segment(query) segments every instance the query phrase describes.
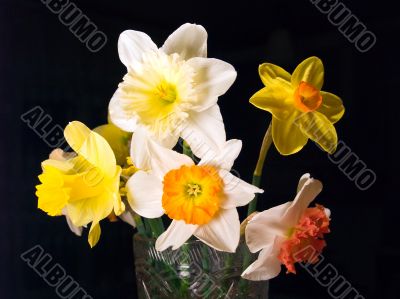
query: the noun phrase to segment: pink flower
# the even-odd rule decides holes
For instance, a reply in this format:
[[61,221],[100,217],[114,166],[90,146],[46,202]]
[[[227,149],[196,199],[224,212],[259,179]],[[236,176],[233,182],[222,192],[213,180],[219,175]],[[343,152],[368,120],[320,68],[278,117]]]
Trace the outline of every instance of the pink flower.
[[[286,266],[288,273],[296,273],[294,263],[299,262],[317,263],[318,256],[326,245],[324,239],[324,234],[329,233],[329,221],[330,211],[322,206],[318,205],[312,208],[308,208],[309,205],[322,190],[322,182],[311,178],[309,174],[305,174],[300,179],[298,188],[298,192],[293,202],[289,202],[262,212],[254,216],[248,223],[245,231],[246,241],[251,252],[260,252],[258,259],[252,264],[242,273],[242,277],[251,280],[267,280],[275,277],[280,273],[282,264]],[[313,249],[311,255],[309,249]]]

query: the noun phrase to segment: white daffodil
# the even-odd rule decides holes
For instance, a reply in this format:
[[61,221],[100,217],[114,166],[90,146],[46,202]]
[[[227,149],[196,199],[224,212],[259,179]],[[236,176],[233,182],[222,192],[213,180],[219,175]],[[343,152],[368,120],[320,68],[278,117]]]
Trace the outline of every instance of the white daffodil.
[[151,171],[138,171],[127,181],[128,201],[134,211],[140,215],[149,218],[156,218],[161,216],[165,213],[172,221],[171,226],[156,240],[156,249],[160,251],[164,250],[171,246],[175,250],[184,243],[193,235],[208,245],[218,250],[230,252],[235,252],[240,236],[240,222],[236,207],[246,205],[254,198],[254,194],[264,191],[241,180],[230,173],[231,166],[241,150],[242,144],[240,140],[231,140],[226,143],[219,154],[200,161],[197,165],[187,156],[163,147],[150,139],[146,139],[146,135],[139,131],[134,134],[133,147],[141,148],[145,143],[145,150],[137,151],[137,155],[151,157],[149,163]]
[[329,232],[330,211],[319,205],[313,208],[308,208],[309,205],[322,190],[322,185],[320,181],[310,178],[309,174],[304,174],[300,180],[298,188],[298,192],[293,202],[289,202],[262,212],[255,215],[248,223],[245,230],[246,242],[251,252],[257,252],[261,250],[257,260],[252,264],[243,272],[242,277],[251,280],[268,280],[275,277],[280,273],[282,263],[286,266],[287,272],[296,273],[294,263],[299,262],[317,263],[319,255],[326,244],[323,238],[325,234]]
[[[185,139],[191,147],[195,155],[202,157],[205,148],[218,152],[226,140],[224,125],[217,101],[219,96],[223,95],[233,83],[236,77],[236,72],[230,64],[218,59],[207,58],[207,32],[202,26],[193,24],[184,24],[169,36],[162,47],[158,48],[148,35],[142,32],[130,30],[124,31],[120,36],[118,44],[119,56],[128,71],[111,100],[109,106],[109,114],[112,122],[125,131],[132,132],[144,127],[148,135],[159,143],[168,148],[175,146],[179,137]],[[206,147],[201,146],[206,143]]]

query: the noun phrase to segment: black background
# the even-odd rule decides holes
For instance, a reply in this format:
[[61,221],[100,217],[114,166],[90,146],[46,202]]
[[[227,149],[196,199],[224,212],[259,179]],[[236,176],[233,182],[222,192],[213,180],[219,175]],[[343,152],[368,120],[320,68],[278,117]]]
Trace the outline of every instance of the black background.
[[[377,174],[377,181],[368,191],[361,191],[329,160],[327,155],[311,142],[298,154],[287,157],[280,156],[273,147],[268,157],[262,183],[265,191],[260,203],[262,210],[292,199],[298,179],[305,171],[324,182],[324,190],[317,201],[332,210],[332,229],[324,256],[366,298],[399,298],[399,272],[398,225],[396,203],[399,199],[393,188],[399,178],[396,165],[397,122],[399,115],[395,107],[399,100],[397,62],[400,23],[398,11],[394,5],[384,1],[344,1],[354,14],[377,36],[377,44],[369,51],[361,54],[309,0],[247,1],[208,1],[164,2],[130,0],[96,1],[74,1],[78,6],[108,37],[108,44],[99,53],[92,53],[38,0],[0,0],[0,50],[1,180],[0,225],[1,229],[0,274],[0,298],[57,298],[55,291],[19,258],[21,253],[38,244],[58,262],[95,298],[135,298],[135,287],[131,228],[123,223],[103,223],[100,243],[92,251],[88,246],[86,236],[79,238],[70,233],[63,217],[50,218],[36,208],[37,202],[34,193],[41,162],[51,150],[20,118],[21,114],[39,104],[53,119],[54,123],[64,127],[69,121],[79,120],[92,127],[105,123],[108,102],[125,72],[125,68],[119,60],[117,50],[117,38],[124,29],[144,30],[160,47],[168,35],[186,21],[202,24],[209,32],[208,55],[230,62],[238,70],[238,77],[232,88],[219,101],[229,137],[243,139],[243,149],[234,167],[244,179],[250,180],[263,135],[271,115],[250,105],[248,98],[263,86],[256,71],[259,64],[267,61],[280,65],[290,71],[305,58],[316,54],[325,62],[325,89],[341,96],[347,109],[344,118],[336,125],[339,137]],[[282,274],[271,282],[271,299],[330,298],[325,289],[300,268],[297,276]]]

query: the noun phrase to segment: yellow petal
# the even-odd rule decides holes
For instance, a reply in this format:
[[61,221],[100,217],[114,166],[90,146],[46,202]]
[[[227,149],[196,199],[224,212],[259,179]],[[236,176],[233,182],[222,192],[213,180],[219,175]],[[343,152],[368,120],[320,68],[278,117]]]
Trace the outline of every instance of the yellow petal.
[[333,125],[326,116],[316,111],[313,112],[303,113],[296,119],[296,123],[299,127],[302,132],[309,138],[315,142],[322,147],[322,149],[332,154],[336,150],[338,139],[335,127]]
[[113,152],[110,146],[105,139],[95,132],[90,131],[82,122],[75,121],[68,124],[64,132],[65,137],[68,143],[77,153],[83,157],[94,166],[98,168],[107,176],[114,176],[116,169],[116,160]]
[[[122,202],[121,197],[119,192],[116,192],[112,194],[113,198],[113,206],[115,215],[118,216],[122,214],[125,210],[125,204]],[[114,183],[116,190],[119,190],[119,178],[121,171],[121,167],[117,166],[117,170],[116,179]]]
[[290,118],[285,121],[281,121],[274,117],[273,116],[272,123],[272,135],[274,143],[279,153],[283,155],[288,155],[296,153],[302,149],[307,142],[308,139],[294,123],[294,119],[300,114],[298,113],[293,113]]
[[108,192],[104,192],[103,194],[89,198],[81,199],[82,200],[71,201],[67,206],[67,212],[72,222],[76,226],[84,226],[93,221],[99,221],[105,218],[112,212],[114,204],[114,193]]
[[264,63],[259,66],[259,74],[262,81],[266,86],[273,83],[276,80],[285,81],[289,83],[291,79],[291,75],[286,71],[282,68],[276,65],[268,63]]
[[320,92],[323,98],[322,105],[318,109],[317,111],[323,114],[328,118],[331,123],[335,123],[340,120],[343,115],[345,111],[342,101],[339,97],[331,93],[322,91]]
[[58,189],[50,190],[51,189],[43,190],[42,185],[38,185],[37,187],[36,195],[38,198],[38,208],[45,212],[50,216],[58,216],[62,215],[62,210],[68,202],[68,196],[66,192],[62,189]]
[[267,86],[260,90],[251,97],[250,103],[259,108],[267,111],[271,113],[275,117],[280,120],[286,119],[294,111],[293,98],[292,96],[281,82],[277,81],[275,83]]
[[301,81],[307,82],[315,87],[320,90],[322,88],[324,77],[324,68],[321,60],[315,56],[306,59],[297,66],[292,75],[291,81],[293,88],[297,88]]
[[68,143],[75,152],[79,153],[79,151],[85,141],[89,135],[91,131],[90,130],[87,126],[82,123],[78,121],[74,121],[69,123],[66,127],[64,131],[64,135]]
[[91,249],[92,248],[98,243],[101,233],[101,229],[99,223],[92,222],[88,237],[88,241],[90,245]]
[[116,159],[118,165],[122,165],[126,164],[126,159],[129,155],[129,140],[132,134],[124,131],[112,124],[106,124],[95,128],[93,131],[97,133],[103,137],[108,142],[112,149],[115,155]]
[[120,194],[119,193],[114,195],[114,212],[116,216],[120,216],[124,211],[125,213],[125,204],[122,202]]
[[42,184],[36,186],[36,195],[38,198],[38,208],[42,210],[51,216],[58,216],[62,214],[62,210],[68,202],[69,198],[68,190],[62,187],[64,186],[63,173],[56,168],[51,166],[47,165],[44,169],[42,174],[38,177]]
[[69,173],[73,170],[74,164],[69,160],[60,161],[60,160],[49,159],[44,161],[43,161],[41,165],[42,165],[42,169],[46,169],[47,167],[51,167],[55,168],[59,170],[64,174]]
[[36,195],[38,198],[38,208],[44,211],[50,216],[58,216],[62,215],[62,210],[68,202],[68,197],[67,193],[62,190],[64,189],[57,189],[51,190],[49,189],[45,190],[40,187],[43,185],[39,185],[35,187],[37,188]]

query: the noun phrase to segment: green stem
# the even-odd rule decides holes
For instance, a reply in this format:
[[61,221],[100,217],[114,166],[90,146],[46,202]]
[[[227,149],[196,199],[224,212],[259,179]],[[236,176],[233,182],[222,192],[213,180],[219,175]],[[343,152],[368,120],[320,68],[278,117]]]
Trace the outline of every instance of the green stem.
[[125,205],[126,209],[127,212],[130,213],[134,220],[139,234],[143,235],[141,236],[146,236],[146,230],[142,217],[134,212],[125,198],[123,201]]
[[[230,286],[230,280],[232,277],[232,272],[233,258],[233,254],[229,253],[227,253],[224,262],[224,275],[223,286],[224,292],[227,292]],[[235,250],[239,250],[239,246],[238,248]]]
[[[263,168],[266,156],[271,145],[273,140],[272,139],[272,121],[269,125],[264,137],[260,151],[258,160],[254,171],[253,176],[252,184],[257,187],[260,187]],[[254,212],[256,211],[257,203],[257,197],[258,199],[257,193],[254,198],[250,203],[248,209],[248,216]]]
[[188,156],[192,159],[194,158],[193,152],[192,151],[190,147],[186,141],[183,141],[183,151],[182,153]]
[[208,273],[209,271],[209,257],[208,246],[206,244],[202,244],[201,248],[202,258],[202,266],[204,271]]
[[[247,294],[248,285],[249,281],[243,278],[240,278],[239,285],[238,284],[240,294],[244,299],[246,294]],[[251,255],[249,251],[247,251],[242,254],[244,254],[243,259],[242,272],[246,270],[251,263]]]
[[146,234],[146,230],[142,219],[138,214],[134,213],[132,215],[135,221],[138,232],[143,236],[147,235]]
[[145,220],[150,227],[152,232],[152,237],[157,238],[165,231],[164,226],[164,225],[161,218],[155,218],[153,219],[145,219]]

